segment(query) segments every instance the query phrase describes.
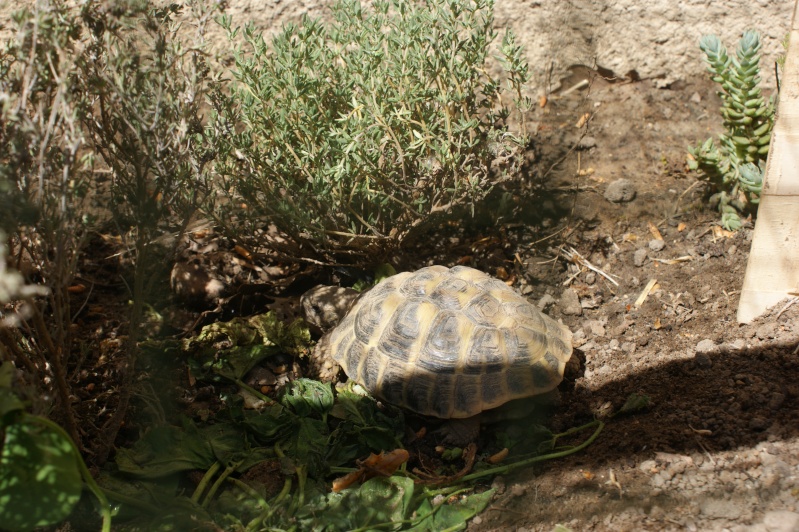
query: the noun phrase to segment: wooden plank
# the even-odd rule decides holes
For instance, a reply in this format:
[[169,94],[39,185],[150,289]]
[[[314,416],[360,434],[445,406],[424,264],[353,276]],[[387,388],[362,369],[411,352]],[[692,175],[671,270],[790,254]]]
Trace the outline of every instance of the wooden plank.
[[764,185],[737,314],[738,323],[748,323],[785,298],[791,297],[799,291],[799,21],[796,16],[799,4],[797,0],[794,10],[788,51],[782,76],[777,115],[771,141],[768,161],[764,178]]

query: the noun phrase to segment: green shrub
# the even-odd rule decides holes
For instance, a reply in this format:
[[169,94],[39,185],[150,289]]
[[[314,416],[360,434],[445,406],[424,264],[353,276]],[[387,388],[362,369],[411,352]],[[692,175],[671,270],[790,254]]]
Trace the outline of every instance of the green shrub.
[[[506,122],[512,102],[526,109],[530,102],[521,95],[529,72],[511,33],[502,40],[500,61],[506,77],[506,85],[489,76],[489,48],[494,39],[492,0],[377,1],[367,10],[354,0],[344,0],[334,6],[330,24],[306,17],[299,26],[287,25],[268,48],[263,36],[249,25],[243,33],[247,48],[236,48],[233,75],[237,82],[229,95],[217,94],[215,130],[223,195],[210,209],[220,224],[231,229],[235,236],[256,246],[264,244],[267,226],[273,223],[283,238],[268,244],[290,254],[347,262],[396,246],[436,215],[480,200],[502,176],[491,170],[491,165],[513,164],[527,140],[509,133]],[[220,21],[234,39],[239,30],[231,30],[230,18]]]
[[[18,32],[0,55],[0,197],[0,229],[8,230],[11,261],[26,264],[35,281],[49,288],[44,295],[23,297],[27,313],[16,318],[21,328],[0,330],[0,351],[27,374],[27,379],[37,387],[39,401],[55,402],[62,411],[57,417],[74,441],[80,443],[66,371],[74,369],[75,339],[73,335],[69,288],[73,283],[89,232],[98,229],[95,219],[99,213],[114,223],[135,266],[130,288],[132,303],[123,351],[128,356],[120,386],[119,409],[102,437],[91,442],[101,449],[94,457],[102,463],[122,421],[130,393],[139,331],[153,270],[164,265],[155,248],[166,236],[183,230],[209,190],[204,167],[213,155],[206,147],[201,111],[211,79],[202,48],[204,27],[213,12],[201,1],[185,3],[192,14],[183,18],[177,3],[162,8],[146,0],[134,0],[106,5],[95,1],[68,5],[55,0],[38,2],[34,10],[21,10],[13,16]],[[190,42],[178,31],[187,19],[196,30],[196,42]],[[34,412],[52,414],[52,403],[35,407]]]
[[688,165],[713,186],[716,192],[711,198],[711,203],[717,204],[722,215],[721,224],[730,231],[739,229],[742,223],[739,215],[754,211],[759,200],[764,170],[773,126],[775,109],[773,98],[767,101],[763,96],[759,86],[760,78],[759,59],[760,41],[758,32],[746,31],[739,42],[735,57],[728,56],[726,48],[715,35],[704,36],[700,41],[700,47],[705,54],[713,80],[721,85],[722,90],[719,94],[723,103],[721,111],[726,132],[719,136],[719,146],[710,138],[689,151]]

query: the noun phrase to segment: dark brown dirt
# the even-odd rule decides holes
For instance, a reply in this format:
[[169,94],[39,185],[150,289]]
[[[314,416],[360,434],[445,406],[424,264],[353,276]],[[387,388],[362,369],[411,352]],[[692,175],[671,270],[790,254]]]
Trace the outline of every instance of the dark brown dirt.
[[[572,327],[586,371],[563,395],[563,405],[555,418],[556,429],[576,426],[597,416],[608,421],[603,433],[586,451],[536,469],[524,470],[493,482],[501,493],[487,510],[471,522],[468,530],[553,530],[559,524],[577,530],[799,530],[799,337],[798,306],[779,307],[750,325],[738,326],[735,316],[752,234],[751,227],[732,235],[718,229],[716,213],[703,207],[703,188],[684,172],[685,148],[718,132],[718,99],[710,82],[658,90],[648,83],[610,84],[598,79],[589,91],[551,100],[539,114],[540,168],[559,161],[564,147],[579,142],[578,120],[587,112],[591,116],[582,142],[591,148],[573,151],[553,169],[550,181],[560,193],[553,201],[572,210],[550,224],[568,238],[553,237],[550,249],[542,253],[519,244],[517,251],[531,298],[551,297],[550,314]],[[596,272],[570,264],[565,272],[543,262],[570,247],[619,283],[615,285]],[[650,397],[651,406],[642,413],[608,420],[607,414],[618,409],[632,392]],[[631,180],[636,199],[625,203],[610,203],[603,195],[609,183],[621,178]],[[657,283],[639,307],[635,302],[651,280]],[[654,242],[656,229],[662,235],[664,247]]]

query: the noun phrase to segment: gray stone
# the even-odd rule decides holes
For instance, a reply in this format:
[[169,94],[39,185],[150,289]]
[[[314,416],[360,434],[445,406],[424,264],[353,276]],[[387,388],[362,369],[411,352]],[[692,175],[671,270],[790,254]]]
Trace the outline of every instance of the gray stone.
[[716,351],[716,345],[713,340],[707,339],[702,339],[697,345],[695,349],[697,354],[707,354],[712,353]]
[[704,353],[697,353],[694,358],[694,361],[697,366],[701,368],[709,368],[713,365],[712,361],[708,355]]
[[633,256],[633,262],[636,267],[642,267],[646,260],[648,251],[645,247],[640,249],[636,250]]
[[565,315],[573,315],[577,316],[582,315],[582,307],[580,303],[579,297],[576,291],[570,288],[564,290],[560,299],[560,303],[561,312]]
[[775,510],[767,512],[764,517],[763,523],[769,532],[794,532],[799,530],[799,513],[793,512],[786,510]]
[[636,195],[636,189],[632,181],[622,178],[610,183],[606,189],[604,197],[609,201],[615,203],[620,203],[632,201]]
[[784,403],[786,396],[782,393],[778,392],[774,392],[771,397],[769,401],[768,406],[770,409],[775,410],[779,408]]
[[596,139],[591,136],[585,136],[579,140],[576,147],[580,150],[587,150],[596,147],[597,143]]
[[537,305],[539,309],[544,310],[548,309],[552,305],[556,303],[555,299],[552,295],[548,294],[544,294],[538,302]]
[[769,420],[764,417],[760,416],[755,416],[750,419],[749,426],[752,430],[756,430],[759,431],[764,430],[769,427],[770,423]]
[[593,335],[599,337],[604,337],[606,332],[603,321],[598,320],[590,320],[585,323],[584,327]]
[[741,515],[742,509],[740,505],[730,500],[708,499],[700,502],[700,510],[703,515],[713,519],[722,518],[730,520],[735,520]]
[[652,239],[648,244],[649,249],[656,252],[664,249],[666,245],[663,239]]

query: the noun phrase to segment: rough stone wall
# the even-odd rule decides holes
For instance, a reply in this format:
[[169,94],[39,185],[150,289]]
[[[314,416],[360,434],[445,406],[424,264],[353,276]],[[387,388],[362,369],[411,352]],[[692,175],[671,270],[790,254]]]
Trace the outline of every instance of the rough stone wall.
[[[498,0],[495,9],[497,25],[510,27],[524,37],[532,65],[554,65],[555,74],[574,64],[597,65],[611,71],[618,76],[626,76],[634,72],[639,78],[654,78],[660,87],[704,73],[706,69],[697,43],[703,34],[713,33],[719,36],[729,49],[733,49],[744,29],[755,29],[761,33],[763,45],[763,78],[768,87],[774,84],[773,60],[784,51],[781,43],[789,31],[794,0],[605,0],[601,1],[581,0]],[[539,84],[547,82],[545,78],[539,75]]]
[[[705,74],[705,66],[697,43],[703,34],[715,32],[730,49],[735,46],[742,32],[751,28],[760,31],[763,42],[763,76],[766,87],[774,87],[773,61],[783,50],[781,42],[789,31],[794,0],[496,0],[495,19],[498,28],[510,27],[525,45],[535,78],[534,92],[545,93],[558,87],[560,79],[569,74],[568,67],[575,65],[597,65],[619,76],[635,73],[641,79],[653,78],[660,87]],[[251,20],[266,31],[290,20],[297,21],[305,14],[324,17],[333,0],[229,0],[228,11],[237,20]]]
[[[653,79],[660,87],[705,74],[705,65],[698,47],[699,38],[706,33],[716,33],[731,50],[743,31],[751,28],[760,31],[763,42],[763,77],[766,88],[773,88],[775,84],[773,62],[784,51],[781,42],[788,33],[795,0],[496,0],[495,15],[497,28],[511,27],[525,46],[534,77],[533,92],[544,93],[556,89],[573,65],[597,65],[621,77],[634,73],[640,79]],[[302,16],[326,17],[333,0],[227,0],[227,10],[238,26],[249,20],[266,32],[272,32],[288,21],[298,22]],[[8,21],[10,12],[24,4],[33,4],[33,0],[0,0],[0,20]],[[212,35],[219,50],[229,49],[229,43],[217,27]],[[0,40],[7,38],[8,24],[0,29]]]

